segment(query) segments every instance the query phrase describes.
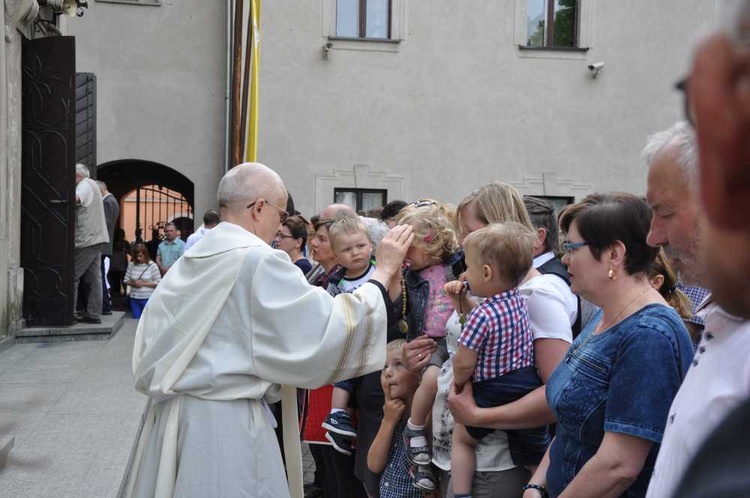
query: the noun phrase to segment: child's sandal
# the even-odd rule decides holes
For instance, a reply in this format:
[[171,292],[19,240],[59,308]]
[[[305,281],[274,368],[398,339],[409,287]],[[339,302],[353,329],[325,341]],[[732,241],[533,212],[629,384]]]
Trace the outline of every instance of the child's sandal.
[[412,465],[409,472],[413,486],[421,490],[428,492],[434,491],[436,488],[436,481],[431,465]]
[[409,462],[414,465],[428,465],[431,461],[430,450],[429,446],[412,446],[411,443],[412,439],[418,437],[426,438],[424,430],[415,430],[411,429],[407,426],[404,430],[403,435],[406,448],[406,455]]

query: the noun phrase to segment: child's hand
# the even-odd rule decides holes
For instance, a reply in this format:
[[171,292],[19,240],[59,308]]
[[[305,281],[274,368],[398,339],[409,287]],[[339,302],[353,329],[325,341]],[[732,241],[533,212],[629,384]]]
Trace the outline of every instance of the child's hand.
[[405,410],[406,406],[403,400],[399,398],[393,399],[388,396],[386,399],[383,409],[384,409],[384,420],[394,424],[397,424],[401,419]]
[[400,420],[405,410],[406,406],[403,400],[399,398],[392,398],[390,392],[390,386],[384,370],[381,376],[381,385],[384,395],[385,402],[383,407],[384,413],[384,420],[390,423],[397,424]]
[[466,293],[466,287],[463,281],[457,280],[445,283],[444,290],[448,296],[459,296]]

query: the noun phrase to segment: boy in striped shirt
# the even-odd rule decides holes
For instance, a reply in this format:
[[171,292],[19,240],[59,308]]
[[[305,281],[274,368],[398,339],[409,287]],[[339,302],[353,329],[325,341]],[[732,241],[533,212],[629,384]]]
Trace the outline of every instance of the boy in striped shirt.
[[[478,407],[491,407],[515,401],[542,385],[534,364],[533,340],[525,297],[516,288],[531,269],[533,248],[537,238],[531,229],[518,222],[489,225],[472,233],[464,241],[467,270],[465,274],[469,289],[474,296],[488,298],[470,312],[458,340],[459,346],[453,361],[455,389],[460,392],[466,383],[472,381],[473,394]],[[456,424],[453,435],[451,462],[453,492],[456,498],[471,497],[472,482],[476,464],[475,448],[479,440],[495,430]],[[547,428],[543,428],[507,432],[511,455],[516,465],[537,465],[541,459],[548,443]],[[470,309],[473,305],[467,297],[463,282],[450,282],[445,286],[446,291],[455,301],[455,309]]]

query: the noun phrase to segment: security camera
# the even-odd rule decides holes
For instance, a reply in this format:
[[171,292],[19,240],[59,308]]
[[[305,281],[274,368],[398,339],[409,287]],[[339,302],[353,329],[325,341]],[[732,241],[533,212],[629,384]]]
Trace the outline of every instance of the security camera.
[[333,48],[333,44],[330,42],[328,42],[324,44],[323,49],[323,55],[324,59],[328,59],[330,54],[329,53]]
[[592,78],[596,78],[601,70],[604,66],[604,62],[599,62],[591,64],[588,65],[588,69],[592,72]]

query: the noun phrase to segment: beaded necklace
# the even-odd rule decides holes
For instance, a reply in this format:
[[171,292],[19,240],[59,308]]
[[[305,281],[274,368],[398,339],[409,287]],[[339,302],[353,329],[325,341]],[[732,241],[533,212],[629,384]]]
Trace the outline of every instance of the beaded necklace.
[[407,307],[407,294],[406,289],[405,278],[403,274],[402,275],[401,283],[402,287],[402,317],[400,321],[399,319],[398,326],[400,332],[406,335],[409,329],[408,324],[405,319]]

